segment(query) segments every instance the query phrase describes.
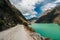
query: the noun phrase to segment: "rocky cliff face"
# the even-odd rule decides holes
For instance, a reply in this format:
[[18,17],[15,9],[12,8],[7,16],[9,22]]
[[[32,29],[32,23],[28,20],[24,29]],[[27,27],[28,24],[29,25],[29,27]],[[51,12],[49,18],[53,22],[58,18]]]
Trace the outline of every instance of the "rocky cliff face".
[[57,6],[53,9],[48,12],[49,11],[44,12],[46,13],[44,14],[35,22],[38,23],[56,23],[60,24],[60,5],[58,6]]
[[24,18],[24,17],[19,10],[18,10],[12,5],[11,4],[9,1],[10,0],[0,0],[0,31],[13,27],[18,24],[23,24],[24,22],[27,23],[29,22]]

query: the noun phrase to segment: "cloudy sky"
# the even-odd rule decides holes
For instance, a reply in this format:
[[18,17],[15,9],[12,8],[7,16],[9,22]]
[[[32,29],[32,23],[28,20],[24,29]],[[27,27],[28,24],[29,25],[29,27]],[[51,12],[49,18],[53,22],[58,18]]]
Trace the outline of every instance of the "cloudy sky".
[[27,19],[34,18],[32,17],[37,17],[37,18],[41,16],[42,13],[48,9],[54,8],[56,6],[60,4],[60,0],[10,0],[11,3],[19,10],[20,10],[25,17]]

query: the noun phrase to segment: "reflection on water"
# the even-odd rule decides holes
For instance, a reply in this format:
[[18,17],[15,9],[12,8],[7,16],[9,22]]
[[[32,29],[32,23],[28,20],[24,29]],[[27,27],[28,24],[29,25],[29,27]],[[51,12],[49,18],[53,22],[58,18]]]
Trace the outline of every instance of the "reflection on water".
[[59,26],[56,24],[31,24],[33,25],[28,25],[30,26],[38,33],[45,37],[47,37],[51,39],[52,40],[60,40],[60,26]]

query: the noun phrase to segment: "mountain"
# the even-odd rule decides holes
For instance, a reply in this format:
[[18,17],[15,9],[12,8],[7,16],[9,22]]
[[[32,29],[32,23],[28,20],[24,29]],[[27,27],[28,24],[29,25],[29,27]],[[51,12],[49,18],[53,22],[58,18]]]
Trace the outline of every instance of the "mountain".
[[30,19],[27,20],[31,23],[35,23],[35,21],[39,18],[34,17]]
[[30,19],[27,20],[31,22],[34,20],[37,20],[39,18],[34,17]]
[[12,5],[9,1],[10,0],[0,0],[0,31],[13,27],[18,24],[23,24],[24,23],[29,24],[28,20],[26,20],[26,19],[19,10]]
[[55,23],[60,24],[60,5],[58,6],[57,6],[51,10],[47,11],[44,13],[43,14],[35,23]]

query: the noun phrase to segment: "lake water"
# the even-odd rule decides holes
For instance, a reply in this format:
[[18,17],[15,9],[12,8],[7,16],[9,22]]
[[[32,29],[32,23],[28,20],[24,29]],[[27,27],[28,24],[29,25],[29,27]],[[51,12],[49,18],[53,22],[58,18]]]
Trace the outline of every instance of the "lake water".
[[49,39],[51,40],[60,40],[60,26],[56,24],[43,24],[35,23],[37,24],[28,25],[31,27],[38,33],[45,37],[51,38]]

